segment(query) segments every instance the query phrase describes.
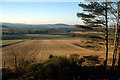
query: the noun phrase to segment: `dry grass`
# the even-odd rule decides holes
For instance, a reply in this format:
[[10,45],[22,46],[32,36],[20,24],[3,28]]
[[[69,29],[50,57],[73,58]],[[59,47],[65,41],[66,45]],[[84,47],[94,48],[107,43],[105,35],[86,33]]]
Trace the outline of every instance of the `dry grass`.
[[37,37],[59,37],[64,35],[52,35],[40,34],[25,34],[26,36]]
[[[4,65],[9,66],[13,66],[14,60],[14,55],[18,56],[17,57],[17,63],[19,63],[19,60],[23,59],[27,61],[43,61],[47,59],[48,59],[49,55],[52,55],[50,54],[59,56],[62,55],[69,56],[71,54],[79,54],[80,56],[93,55],[98,55],[103,58],[105,57],[104,51],[96,51],[88,49],[78,46],[74,45],[74,43],[78,43],[83,44],[83,42],[79,40],[27,40],[29,41],[20,42],[22,43],[15,44],[8,46],[4,47],[2,50],[3,50],[2,57],[3,63],[5,62],[6,64]],[[112,55],[111,53],[110,56]]]
[[103,32],[97,32],[93,31],[95,32],[92,31],[88,32],[90,31],[86,32],[76,31],[74,31],[70,33],[72,33],[83,34],[92,34],[90,33],[99,34],[103,34]]

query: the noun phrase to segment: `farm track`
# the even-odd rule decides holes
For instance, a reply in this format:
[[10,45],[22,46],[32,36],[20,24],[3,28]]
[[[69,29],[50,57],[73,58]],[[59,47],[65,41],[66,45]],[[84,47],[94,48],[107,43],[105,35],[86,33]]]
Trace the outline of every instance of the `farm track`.
[[98,52],[100,56],[101,54],[103,58],[105,55],[102,54],[105,52],[95,51],[91,50],[80,47],[73,44],[73,43],[78,42],[80,42],[80,40],[29,40],[27,41],[26,41],[19,43],[4,47],[2,49],[3,53],[2,51],[2,60],[4,64],[4,61],[6,65],[4,66],[13,66],[14,60],[14,55],[16,55],[18,63],[19,61],[19,60],[23,59],[27,61],[43,61],[47,59],[48,59],[49,55],[51,54],[59,56],[60,55],[65,55],[67,56],[71,54],[79,54],[80,56],[91,55],[98,55]]

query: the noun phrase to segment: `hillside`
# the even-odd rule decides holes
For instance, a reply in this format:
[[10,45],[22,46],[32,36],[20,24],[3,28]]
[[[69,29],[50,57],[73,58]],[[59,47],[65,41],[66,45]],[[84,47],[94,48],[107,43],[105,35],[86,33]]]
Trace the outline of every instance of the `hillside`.
[[57,27],[64,27],[62,28],[70,27],[74,27],[74,25],[62,24],[64,23],[58,24],[28,24],[16,23],[4,23],[3,21],[2,25],[10,27],[31,27],[29,26],[34,27],[48,27],[48,28],[53,26],[54,28]]
[[64,24],[36,24],[38,25],[34,24],[27,24],[13,23],[2,23],[3,32],[4,31],[22,31],[35,30],[45,31],[51,29],[49,30],[57,29],[58,31],[58,29],[62,30],[60,29],[65,30],[72,30],[70,29],[75,30],[77,29],[72,25]]

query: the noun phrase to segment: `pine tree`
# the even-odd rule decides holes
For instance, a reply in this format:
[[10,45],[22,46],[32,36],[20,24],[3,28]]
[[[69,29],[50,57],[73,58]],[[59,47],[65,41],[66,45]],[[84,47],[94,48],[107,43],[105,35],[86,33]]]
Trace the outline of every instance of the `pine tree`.
[[77,13],[77,15],[79,18],[80,16],[83,21],[87,26],[85,27],[90,27],[91,29],[100,28],[105,28],[105,49],[106,59],[104,63],[105,68],[106,68],[108,55],[108,23],[107,16],[108,8],[107,3],[103,2],[105,3],[93,2],[88,3],[90,4],[84,4],[80,3],[79,6],[83,8],[84,14],[83,12],[81,13]]
[[105,7],[105,24],[106,22],[105,27],[105,50],[106,58],[104,62],[104,66],[106,69],[108,57],[108,25],[107,12],[107,1],[105,4],[106,9]]
[[77,16],[83,20],[83,21],[86,25],[86,27],[91,27],[92,29],[104,27],[105,23],[104,16],[105,16],[104,11],[105,13],[105,6],[103,4],[96,2],[92,2],[88,4],[84,4],[80,3],[79,6],[82,7],[84,12],[80,13],[77,13]]

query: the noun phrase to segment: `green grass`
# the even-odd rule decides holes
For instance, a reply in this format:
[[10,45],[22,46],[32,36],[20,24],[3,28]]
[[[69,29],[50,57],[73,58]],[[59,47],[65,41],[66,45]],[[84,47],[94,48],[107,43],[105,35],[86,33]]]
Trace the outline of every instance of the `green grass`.
[[24,41],[22,40],[2,40],[2,44],[0,44],[0,46],[2,46],[14,43]]
[[26,39],[30,39],[31,37],[30,36],[26,36],[23,34],[18,34],[14,35],[2,35],[2,40],[15,40]]

